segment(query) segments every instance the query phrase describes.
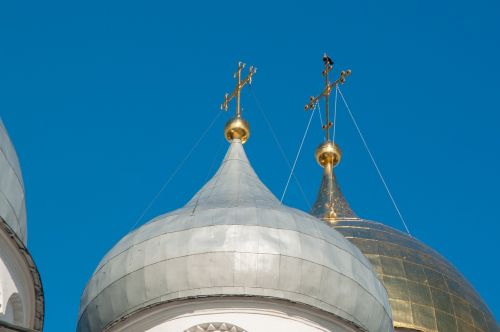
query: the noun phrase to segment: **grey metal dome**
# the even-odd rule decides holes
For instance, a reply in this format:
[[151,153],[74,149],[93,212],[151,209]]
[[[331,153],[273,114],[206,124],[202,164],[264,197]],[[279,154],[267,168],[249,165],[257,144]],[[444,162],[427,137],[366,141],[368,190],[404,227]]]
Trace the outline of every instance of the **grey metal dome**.
[[258,178],[248,161],[240,141],[234,139],[217,174],[182,208],[156,218],[123,238],[103,259],[94,273],[82,295],[77,332],[103,331],[125,317],[159,304],[180,299],[213,296],[250,296],[272,298],[308,305],[346,320],[370,332],[392,331],[391,313],[386,291],[377,278],[369,262],[357,248],[331,227],[306,213],[282,205]]
[[26,215],[24,185],[21,172],[16,152],[1,119],[0,122],[0,216],[3,220],[25,245],[27,238]]

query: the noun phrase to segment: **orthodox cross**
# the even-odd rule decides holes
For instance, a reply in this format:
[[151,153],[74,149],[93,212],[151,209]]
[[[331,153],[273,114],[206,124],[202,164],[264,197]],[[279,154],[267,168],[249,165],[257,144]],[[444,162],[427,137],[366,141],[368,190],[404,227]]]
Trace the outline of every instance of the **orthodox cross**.
[[227,111],[229,102],[236,96],[236,117],[241,117],[240,98],[241,89],[247,84],[251,85],[252,81],[252,77],[256,72],[256,68],[252,66],[249,69],[248,75],[245,79],[241,80],[241,72],[245,67],[247,65],[239,61],[238,66],[238,70],[234,74],[234,78],[238,80],[235,88],[231,94],[227,93],[225,95],[225,99],[221,107],[222,111]]
[[329,73],[333,68],[334,63],[332,59],[325,53],[323,56],[323,60],[325,69],[322,72],[322,74],[325,78],[325,88],[317,97],[311,96],[308,104],[303,108],[307,111],[313,109],[318,102],[323,96],[325,99],[325,108],[326,118],[325,123],[322,127],[326,132],[326,138],[328,142],[330,139],[330,129],[333,124],[329,119],[329,97],[332,91],[339,83],[342,84],[345,82],[346,77],[351,74],[351,70],[341,71],[339,78],[333,82],[329,82]]

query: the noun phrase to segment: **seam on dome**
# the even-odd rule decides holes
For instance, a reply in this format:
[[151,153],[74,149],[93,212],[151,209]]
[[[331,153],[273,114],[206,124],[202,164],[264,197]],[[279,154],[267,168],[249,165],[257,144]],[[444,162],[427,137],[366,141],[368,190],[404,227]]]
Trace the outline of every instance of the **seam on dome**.
[[[154,223],[171,216],[176,216],[189,215],[186,211],[190,211],[190,206],[186,205],[182,207],[172,211],[160,215],[152,219],[130,233],[128,234],[132,234],[137,231],[143,226]],[[238,208],[261,208],[276,211],[283,211],[283,205],[277,203],[272,205],[268,207],[260,207],[250,204],[255,204],[255,202],[249,202],[248,205],[239,205]],[[208,211],[216,209],[228,208],[232,208],[233,206],[230,207],[222,205],[220,206],[213,206],[213,205],[209,207],[203,206],[202,210],[201,208],[196,210],[203,211]],[[309,217],[316,218],[302,211],[296,210],[305,213]],[[291,210],[293,208],[287,207]],[[317,221],[321,222],[320,220]]]
[[[426,251],[405,246],[405,247],[414,251],[417,251],[429,257],[436,258],[432,254],[435,254],[438,258],[442,259],[445,264],[454,269],[458,271],[455,266],[454,266],[443,256],[429,247],[422,249],[431,249],[431,255]],[[358,237],[351,235],[342,235],[348,239],[356,239],[370,241],[374,241],[394,244],[395,245],[402,246],[401,244],[395,243],[391,241],[375,239],[363,237]],[[374,230],[374,229],[367,227],[335,227],[338,228],[352,228],[359,229]],[[423,242],[413,240],[413,243],[417,243],[421,247],[423,247]],[[393,235],[395,234],[386,231],[376,230],[382,233]],[[398,236],[402,239],[406,239],[404,237]]]
[[[92,298],[85,306],[86,308],[92,302],[106,289],[117,282],[131,274],[142,270],[147,267],[152,266],[157,264],[175,259],[201,255],[203,254],[218,253],[237,253],[261,255],[281,256],[285,257],[298,259],[304,261],[309,262],[335,272],[347,279],[352,280],[356,284],[368,294],[375,299],[375,301],[381,305],[386,313],[388,313],[383,303],[380,302],[373,294],[357,281],[346,275],[342,271],[335,270],[322,264],[311,261],[307,259],[297,257],[283,254],[261,253],[238,251],[229,251],[225,251],[209,252],[205,252],[193,254],[184,255],[171,258],[164,259],[160,261],[151,264],[145,265],[135,270],[129,272],[117,279],[108,284],[102,289],[94,296]],[[370,271],[378,282],[381,283],[372,268],[367,269]],[[240,288],[246,286],[222,286],[223,287],[228,287],[233,288],[237,287]],[[257,287],[253,287],[256,288],[267,289],[269,288]],[[206,287],[209,288],[216,288],[215,286],[213,287]],[[220,286],[216,286],[220,288]],[[323,301],[318,299],[319,301]]]
[[[5,153],[3,149],[0,148],[0,151],[3,156],[10,167],[13,171],[15,176],[19,183],[24,193],[24,184],[21,178],[22,177],[19,162],[19,160],[17,161],[19,166],[18,170],[16,171],[17,168],[13,165],[12,164]],[[11,143],[10,145],[14,151],[14,153],[17,160],[17,153],[16,153],[14,148],[12,142],[9,143]],[[10,137],[9,140],[10,142]]]
[[[274,195],[263,183],[253,169],[251,165],[248,161],[244,161],[237,159],[229,159],[222,162],[218,170],[210,180],[207,184],[214,180],[214,184],[211,185],[210,192],[207,197],[210,197],[210,194],[214,191],[219,180],[222,176],[222,171],[227,167],[226,163],[230,161],[240,161],[245,163],[249,165],[249,170],[254,174],[244,174],[244,177],[239,177],[239,179],[245,178],[252,179],[252,181],[252,182],[256,182],[262,186],[262,189],[265,189],[267,193],[269,193],[277,202],[278,200]],[[195,195],[204,189],[204,185]]]
[[[396,233],[383,230],[379,230],[375,230],[387,234],[395,235],[401,239],[410,239],[412,242],[417,244],[429,250],[434,254],[440,258],[443,262],[454,270],[455,270],[455,273],[468,282],[467,280],[457,268],[443,256],[438,252],[424,244],[422,241],[412,238],[405,237]],[[372,241],[389,242],[391,241],[383,240],[379,240],[367,238],[357,237],[349,235],[342,235],[347,239],[360,239]],[[335,226],[335,228],[352,228],[359,229],[374,230],[374,229],[366,226],[362,227],[358,226]],[[422,250],[418,250],[420,252],[428,257],[434,257],[430,254]],[[409,247],[405,247],[416,251],[416,249]]]
[[[166,293],[160,296],[182,292],[200,290],[198,289],[227,288],[236,288],[255,289],[270,290],[282,292],[286,292],[294,294],[298,294],[307,298],[309,298],[344,312],[353,318],[355,318],[340,308],[323,300],[310,296],[306,294],[287,290],[272,288],[241,286],[211,286],[213,287],[194,288],[183,290],[173,291],[169,293]],[[336,272],[340,275],[360,286],[366,294],[375,300],[383,309],[386,316],[392,320],[392,316],[383,303],[381,303],[378,299],[355,280],[338,271],[332,270]],[[138,269],[127,274],[114,281],[102,290],[85,305],[85,308],[79,316],[79,322],[88,310],[89,305],[98,297],[103,293],[106,288],[115,283],[125,278],[132,273],[142,270]],[[253,296],[266,298],[267,296],[254,295],[226,294],[214,294],[212,295],[203,295],[199,297],[216,296]],[[152,264],[146,266],[154,265],[172,259],[168,259]],[[186,257],[198,255],[198,254],[191,255],[179,256],[179,257]],[[143,302],[142,304],[152,301],[154,299]],[[170,301],[180,300],[182,298],[176,299],[175,298]],[[282,255],[286,257],[291,257],[293,256]],[[139,305],[134,307],[136,308],[141,306]],[[310,261],[303,259],[302,260],[310,262]],[[273,256],[277,254],[269,254]],[[316,264],[321,266],[325,267],[320,264]],[[282,298],[275,297],[279,299],[284,299]]]
[[[371,223],[389,228],[389,230],[377,229],[371,228],[367,226],[358,226],[344,225],[332,226],[335,228],[343,228],[362,229],[380,232],[386,234],[394,235],[399,239],[408,240],[412,243],[416,244],[427,251],[429,251],[440,258],[446,263],[458,271],[455,266],[451,263],[442,255],[438,252],[432,248],[428,246],[422,241],[413,237],[406,235],[400,231],[384,224],[372,221],[365,220],[361,222]],[[422,252],[428,256],[433,256],[426,252],[422,250]],[[345,236],[343,237],[355,238],[357,238],[353,236]],[[365,239],[370,240],[369,238],[358,238],[361,239]],[[386,240],[383,242],[387,242]]]
[[[390,231],[384,230],[374,229],[367,226],[353,226],[345,225],[335,226],[335,228],[350,228],[371,230],[375,230],[383,233],[397,236],[399,238],[408,239],[428,249],[444,262],[447,266],[447,268],[451,268],[453,275],[445,274],[440,271],[435,269],[431,266],[424,265],[414,262],[410,262],[410,263],[424,267],[447,277],[459,284],[465,283],[470,289],[478,302],[485,307],[490,314],[492,314],[491,310],[474,287],[462,274],[456,267],[443,256],[440,253],[429,247],[424,243],[419,240],[412,237],[411,238],[398,234],[399,230],[394,230],[389,226],[376,222],[362,219],[364,223],[371,223],[383,226],[389,228]],[[368,241],[382,241],[368,238],[358,238],[351,236],[344,236],[348,239],[360,239]],[[428,257],[434,258],[431,254],[408,247],[410,249],[421,253]],[[376,255],[380,256],[394,258],[394,257],[378,254]],[[461,280],[457,279],[458,276]],[[387,240],[382,242],[388,242]],[[482,312],[484,310],[478,310]]]
[[[433,271],[441,275],[443,275],[451,279],[455,282],[459,284],[466,282],[468,286],[472,286],[467,280],[463,278],[463,280],[458,280],[453,277],[447,276],[449,275],[444,275],[441,271],[437,270],[429,265],[424,265],[414,262],[410,262],[410,263]],[[484,305],[489,309],[483,301],[477,292],[473,287],[469,288],[474,292],[467,291],[468,295],[472,295]],[[382,273],[375,273],[381,276],[385,276],[398,279],[407,280],[403,277],[395,276]],[[448,289],[448,293],[459,298],[469,302],[465,297],[460,294],[452,293]],[[425,285],[429,287],[436,288],[436,287],[413,280],[409,280],[419,284]],[[375,256],[390,258],[395,258],[393,257],[384,255],[376,254]],[[368,255],[375,255],[373,254],[365,254]]]
[[327,239],[317,237],[309,234],[300,232],[296,230],[292,230],[285,228],[280,228],[261,225],[230,224],[214,224],[212,225],[200,226],[192,227],[180,230],[169,232],[165,232],[143,240],[139,242],[135,243],[114,255],[112,256],[103,264],[99,263],[98,269],[96,269],[92,276],[99,272],[102,268],[112,260],[123,253],[138,245],[155,238],[162,236],[166,234],[171,234],[188,231],[192,229],[196,229],[208,227],[234,226],[259,227],[273,229],[281,230],[285,230],[308,236],[315,239],[319,241],[323,241],[330,244],[347,253],[356,260],[361,262],[361,264],[373,272],[373,269],[369,261],[370,266],[368,266],[349,251],[341,247],[336,244],[326,240]]
[[[3,191],[0,191],[0,193],[5,199],[5,200],[16,218],[17,223],[19,226],[20,232],[20,234],[22,230],[21,225],[20,218],[17,214],[17,213],[12,205],[10,201]],[[24,205],[25,200],[24,196],[22,201],[23,203]]]
[[[222,165],[221,166],[230,161],[238,161],[244,163],[248,165],[253,169],[253,166],[252,168],[251,164],[247,158],[243,159],[236,157],[228,157],[230,158],[223,159],[220,165]],[[219,169],[215,174],[217,174],[220,169],[220,166]]]
[[[434,268],[433,266],[429,265],[424,265],[416,262],[410,261],[408,262],[411,263],[411,264],[431,270],[442,275],[444,275],[442,272]],[[372,254],[368,253],[364,255],[370,256],[383,257],[385,258],[398,259],[393,256],[389,256],[382,254]],[[383,273],[377,273],[381,275],[390,276],[396,278],[400,278],[402,277],[387,275]],[[447,275],[444,276],[451,278],[449,279],[456,279],[453,277],[451,277]],[[412,281],[419,283],[421,283],[417,281],[411,280]],[[454,281],[458,282],[458,280],[454,280]]]

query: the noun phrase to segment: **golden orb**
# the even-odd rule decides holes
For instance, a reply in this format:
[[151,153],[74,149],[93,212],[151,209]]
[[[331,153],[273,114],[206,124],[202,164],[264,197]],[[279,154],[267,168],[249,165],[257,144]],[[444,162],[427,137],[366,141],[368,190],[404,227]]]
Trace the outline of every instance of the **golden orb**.
[[316,159],[320,166],[324,168],[327,164],[331,164],[333,168],[340,162],[341,156],[341,151],[337,144],[330,141],[327,141],[318,146],[316,150]]
[[250,135],[250,128],[248,122],[240,117],[234,117],[227,122],[224,129],[226,139],[230,142],[235,139],[240,139],[243,145],[248,139]]

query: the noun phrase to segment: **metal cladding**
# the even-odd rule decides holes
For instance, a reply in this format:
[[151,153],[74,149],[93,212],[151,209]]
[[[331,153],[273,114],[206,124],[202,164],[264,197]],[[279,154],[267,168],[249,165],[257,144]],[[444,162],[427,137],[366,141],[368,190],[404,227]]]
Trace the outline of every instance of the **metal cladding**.
[[369,332],[386,332],[392,330],[391,312],[385,289],[377,278],[370,263],[359,250],[334,229],[305,213],[282,205],[258,178],[248,161],[240,141],[234,139],[218,172],[191,200],[185,207],[157,218],[124,237],[104,258],[97,268],[82,295],[77,332],[100,332],[127,316],[152,306],[179,299],[213,296],[249,296],[274,298],[308,305],[346,320]]
[[25,198],[24,187],[17,155],[2,121],[0,119],[0,216],[25,245],[27,237]]
[[356,215],[350,207],[341,190],[337,183],[333,169],[332,163],[330,163],[324,166],[323,176],[319,192],[318,193],[317,198],[310,212],[310,214],[328,222],[333,223],[338,219],[357,219]]
[[357,218],[350,208],[337,183],[332,166],[326,165],[320,190],[311,214],[327,222],[359,248],[369,259],[388,292],[395,327],[404,328],[426,332],[440,332],[444,331],[461,332],[500,332],[500,329],[488,308],[464,277],[444,258],[428,246],[406,234],[385,225]]
[[384,283],[389,295],[395,327],[409,328],[425,332],[449,331],[458,332],[500,332],[500,328],[489,309],[466,279],[444,258],[428,246],[404,233],[379,223],[360,219],[345,221],[339,220],[333,223],[334,228],[340,232],[361,250],[366,255],[373,265],[380,279]]

